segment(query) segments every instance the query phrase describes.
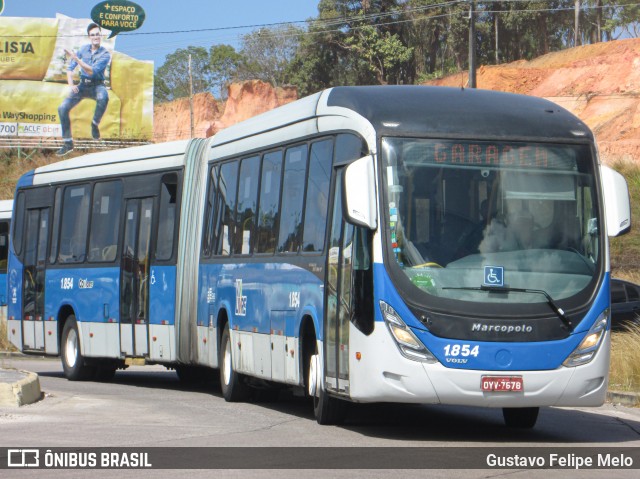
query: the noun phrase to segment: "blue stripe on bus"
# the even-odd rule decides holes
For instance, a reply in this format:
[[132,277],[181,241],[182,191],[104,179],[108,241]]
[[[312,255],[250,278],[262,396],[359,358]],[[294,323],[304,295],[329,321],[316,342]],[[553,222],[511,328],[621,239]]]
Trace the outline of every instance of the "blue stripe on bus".
[[230,327],[240,330],[266,334],[283,334],[290,337],[299,337],[301,319],[308,314],[313,320],[318,338],[322,340],[323,292],[323,285],[317,276],[302,268],[287,263],[257,263],[239,264],[201,264],[198,299],[198,326],[208,326],[211,320],[215,327],[220,310],[225,308],[229,317]]
[[78,269],[47,269],[46,274],[45,299],[45,319],[52,317],[57,320],[60,309],[64,306],[70,306],[73,310],[77,321],[102,323],[119,321],[119,295],[120,267],[88,268],[84,265],[79,265]]
[[5,273],[0,273],[0,306],[4,306],[6,305],[8,301],[7,278],[7,274]]
[[[425,326],[412,314],[395,290],[382,265],[375,265],[376,269],[375,273],[376,305],[375,309],[376,321],[383,321],[380,309],[377,305],[379,298],[384,298],[396,311],[417,336],[445,367],[452,368],[478,370],[511,371],[553,370],[558,368],[581,342],[589,329],[604,310],[609,307],[609,273],[605,274],[605,279],[586,317],[569,337],[563,340],[540,342],[499,342],[462,340],[438,337],[425,330]],[[472,352],[477,345],[477,355],[470,354],[463,356],[462,349],[466,344],[465,350]],[[454,346],[456,354],[452,354]]]
[[157,324],[172,325],[175,323],[176,281],[176,266],[151,266],[151,273],[149,291],[150,296],[149,315],[149,324]]

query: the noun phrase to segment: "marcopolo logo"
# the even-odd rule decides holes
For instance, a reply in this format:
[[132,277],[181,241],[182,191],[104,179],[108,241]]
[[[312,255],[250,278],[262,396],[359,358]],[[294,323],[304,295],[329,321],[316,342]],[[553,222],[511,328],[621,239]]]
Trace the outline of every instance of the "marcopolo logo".
[[529,325],[523,324],[518,325],[496,324],[474,323],[473,324],[470,331],[475,332],[494,332],[511,334],[516,333],[529,333],[533,332],[533,327]]

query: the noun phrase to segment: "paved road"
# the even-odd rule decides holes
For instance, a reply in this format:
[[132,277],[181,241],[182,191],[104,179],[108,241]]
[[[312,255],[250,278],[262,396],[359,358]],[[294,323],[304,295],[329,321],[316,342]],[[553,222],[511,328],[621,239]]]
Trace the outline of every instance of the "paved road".
[[[316,425],[309,402],[283,393],[279,402],[231,404],[225,402],[217,385],[188,388],[181,385],[174,373],[158,366],[134,367],[118,372],[112,383],[70,382],[63,378],[59,360],[0,358],[0,367],[37,371],[45,398],[40,402],[17,409],[0,409],[0,447],[213,447],[217,446],[392,447],[453,447],[457,448],[514,446],[559,447],[597,446],[612,448],[640,447],[640,410],[608,404],[598,409],[545,408],[541,412],[536,428],[529,431],[511,430],[504,427],[500,410],[440,406],[364,405],[356,407],[346,424],[340,427]],[[468,471],[430,471],[429,477],[490,477],[504,475],[505,471],[482,470]],[[389,477],[395,474],[391,471],[322,471],[324,477]],[[21,471],[20,477],[86,477],[86,471]],[[517,477],[565,477],[570,471],[538,471],[512,472]],[[218,471],[211,473],[217,477],[258,477],[262,471]],[[279,477],[318,477],[318,471],[285,471],[277,471]],[[638,470],[606,472],[607,477],[634,477]],[[572,471],[581,477],[601,477],[604,471]],[[124,477],[126,471],[99,471],[100,477]],[[175,477],[176,472],[155,470],[147,477]],[[206,472],[190,471],[189,477],[207,477]],[[146,477],[139,470],[133,477]]]

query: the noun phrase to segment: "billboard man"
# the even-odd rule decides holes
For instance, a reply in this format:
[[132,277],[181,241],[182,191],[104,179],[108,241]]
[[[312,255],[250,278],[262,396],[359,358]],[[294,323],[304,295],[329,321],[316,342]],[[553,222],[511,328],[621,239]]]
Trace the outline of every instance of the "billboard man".
[[[90,23],[87,29],[90,43],[81,47],[77,53],[65,49],[66,55],[71,58],[67,71],[67,80],[71,90],[68,96],[62,103],[58,109],[64,143],[62,147],[55,153],[59,156],[63,156],[73,150],[73,144],[69,114],[71,110],[84,98],[93,98],[97,102],[91,126],[92,135],[93,139],[100,139],[99,124],[106,110],[109,98],[107,90],[104,84],[105,78],[105,70],[111,59],[111,55],[108,50],[101,46],[101,28],[95,23]],[[80,81],[78,85],[74,85],[73,74],[76,66],[80,66]]]

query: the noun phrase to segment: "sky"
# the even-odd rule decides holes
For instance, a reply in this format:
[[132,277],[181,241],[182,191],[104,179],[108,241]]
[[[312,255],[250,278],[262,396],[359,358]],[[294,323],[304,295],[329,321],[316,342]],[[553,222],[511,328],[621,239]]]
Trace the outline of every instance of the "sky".
[[[192,46],[202,46],[208,49],[215,44],[230,44],[238,49],[240,37],[262,25],[284,22],[302,22],[317,15],[318,0],[136,0],[135,2],[145,10],[146,18],[141,28],[133,32],[121,33],[116,38],[115,49],[139,60],[152,60],[156,69],[163,64],[167,55],[181,48]],[[73,18],[90,18],[92,8],[101,0],[4,0],[5,7],[2,17],[32,17],[55,18],[57,12]],[[210,30],[187,33],[188,30]],[[181,32],[179,33],[158,33],[160,32]]]

